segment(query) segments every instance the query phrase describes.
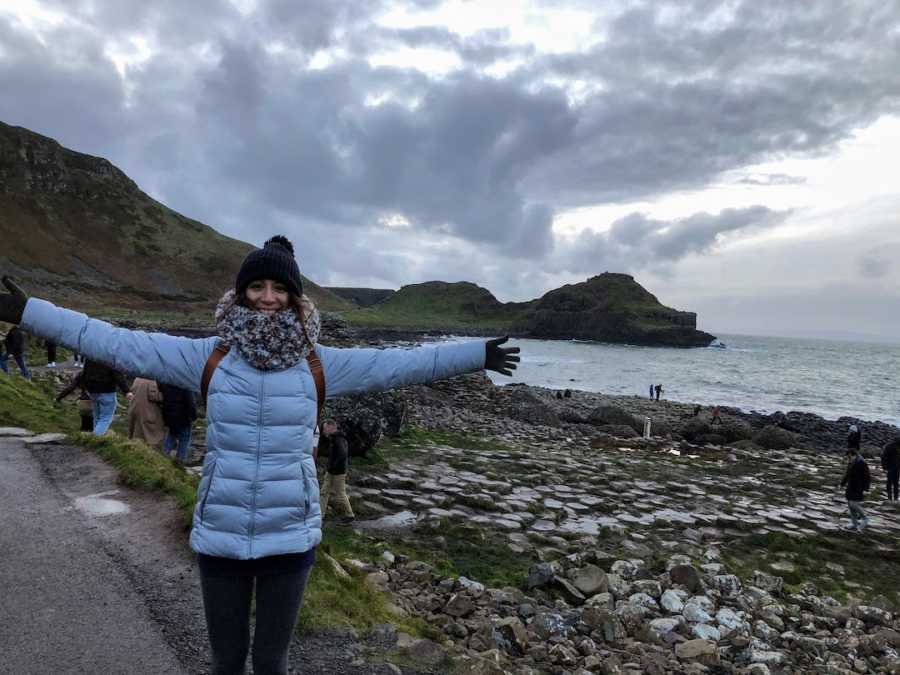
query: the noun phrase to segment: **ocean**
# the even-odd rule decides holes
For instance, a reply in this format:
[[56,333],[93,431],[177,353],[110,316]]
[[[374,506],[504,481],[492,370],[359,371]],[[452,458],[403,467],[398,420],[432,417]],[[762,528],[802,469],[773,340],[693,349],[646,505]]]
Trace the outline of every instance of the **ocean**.
[[498,384],[517,382],[559,389],[569,388],[610,394],[647,396],[650,384],[662,383],[664,397],[671,400],[737,407],[746,411],[772,412],[793,410],[811,412],[830,419],[848,416],[900,425],[900,389],[897,385],[900,372],[900,344],[732,335],[724,335],[719,338],[728,347],[687,349],[655,348],[574,341],[512,340],[508,343],[522,348],[522,362],[512,378],[489,372],[492,380]]

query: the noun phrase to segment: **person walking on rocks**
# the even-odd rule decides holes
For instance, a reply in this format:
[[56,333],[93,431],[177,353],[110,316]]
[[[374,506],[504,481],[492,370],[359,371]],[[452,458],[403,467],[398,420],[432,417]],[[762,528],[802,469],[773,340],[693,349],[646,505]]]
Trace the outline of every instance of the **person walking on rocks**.
[[148,445],[162,451],[164,440],[166,436],[166,426],[164,421],[161,407],[163,400],[159,387],[155,380],[139,377],[132,382],[131,393],[135,396],[129,401],[128,416],[128,438],[142,440]]
[[320,448],[327,457],[327,467],[320,494],[320,510],[324,521],[330,500],[333,504],[333,508],[341,517],[341,522],[346,523],[352,522],[355,517],[347,494],[346,487],[348,476],[349,446],[346,437],[341,433],[335,420],[329,419],[323,424],[323,433],[320,442]]
[[[303,283],[290,241],[278,235],[247,255],[236,275],[235,286],[224,295],[216,309],[217,336],[197,339],[122,329],[28,296],[8,276],[1,279],[10,293],[0,294],[0,321],[16,323],[42,337],[50,337],[90,358],[116,362],[117,367],[203,394],[207,412],[207,447],[189,539],[198,561],[214,673],[242,673],[250,652],[255,673],[287,674],[287,656],[307,580],[321,536],[321,515],[312,440],[325,398],[429,382],[487,368],[508,376],[516,367],[519,349],[502,347],[508,338],[424,346],[412,349],[334,348],[319,345],[320,321],[318,310],[303,292]],[[250,622],[255,587],[255,631],[251,649]]]
[[649,396],[651,400],[654,398],[654,386],[652,383],[649,387]]
[[47,357],[47,367],[52,368],[56,368],[57,351],[57,347],[56,343],[51,340],[45,342]]
[[90,395],[83,383],[83,377],[84,373],[80,372],[56,397],[55,401],[60,402],[76,389],[80,389],[80,393],[77,402],[77,407],[80,419],[80,431],[85,432],[92,432],[93,428],[93,408]]
[[893,501],[900,499],[900,462],[900,437],[885,445],[880,458],[882,467],[886,473],[886,489],[887,499]]
[[850,425],[848,432],[847,443],[848,449],[856,449],[858,453],[861,449],[861,433],[858,426],[855,424]]
[[871,478],[868,466],[856,448],[849,448],[846,453],[848,460],[846,471],[840,485],[845,488],[845,496],[848,502],[848,506],[851,522],[848,528],[861,532],[868,526],[869,519],[862,507],[865,494],[869,489],[871,484]]
[[4,359],[3,370],[8,373],[8,368],[6,361],[10,355],[15,361],[23,377],[28,380],[31,380],[31,374],[26,364],[24,356],[24,337],[23,333],[18,325],[13,325],[5,337],[5,344],[6,352]]
[[130,401],[133,397],[122,374],[104,363],[88,359],[80,376],[80,381],[90,395],[92,404],[93,433],[98,436],[104,435],[108,430],[113,420],[117,405],[116,389],[119,389]]
[[162,398],[162,418],[168,430],[165,436],[163,451],[168,456],[177,446],[176,457],[177,461],[182,464],[186,463],[190,448],[191,435],[193,423],[197,417],[196,401],[193,393],[183,388],[171,384],[161,383],[159,387]]
[[722,425],[721,412],[719,406],[714,406],[712,413],[712,417],[710,425]]
[[663,388],[661,384],[657,384],[655,387],[655,400],[659,402],[660,398]]

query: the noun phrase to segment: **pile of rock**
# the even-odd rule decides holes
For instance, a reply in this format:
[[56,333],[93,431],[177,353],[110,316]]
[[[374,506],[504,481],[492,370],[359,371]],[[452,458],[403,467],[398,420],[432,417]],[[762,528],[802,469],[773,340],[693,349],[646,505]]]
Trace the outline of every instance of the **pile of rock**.
[[529,593],[514,588],[492,589],[470,580],[445,578],[425,563],[387,556],[368,576],[370,583],[394,593],[398,605],[441,629],[453,649],[478,673],[692,673],[723,672],[752,674],[808,672],[836,673],[900,673],[900,623],[886,602],[842,605],[831,597],[820,597],[810,584],[797,593],[785,593],[782,579],[758,571],[744,583],[724,568],[715,549],[710,548],[699,565],[683,554],[671,556],[664,571],[654,574],[641,559],[611,561],[603,553],[577,554],[533,566],[528,576]]

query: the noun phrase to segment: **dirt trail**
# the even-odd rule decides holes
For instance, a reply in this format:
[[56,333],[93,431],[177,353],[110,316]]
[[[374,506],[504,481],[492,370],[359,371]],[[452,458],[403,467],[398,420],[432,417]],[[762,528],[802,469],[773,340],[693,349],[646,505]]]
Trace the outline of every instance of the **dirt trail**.
[[[50,445],[28,449],[20,439],[0,438],[0,551],[0,586],[6,594],[0,608],[0,668],[3,672],[208,673],[210,669],[206,630],[195,560],[186,543],[186,535],[173,501],[154,493],[131,489],[118,484],[116,471],[92,453],[77,447]],[[291,648],[291,673],[364,675],[398,673],[391,665],[365,663],[362,655],[380,647],[342,632],[299,637]]]

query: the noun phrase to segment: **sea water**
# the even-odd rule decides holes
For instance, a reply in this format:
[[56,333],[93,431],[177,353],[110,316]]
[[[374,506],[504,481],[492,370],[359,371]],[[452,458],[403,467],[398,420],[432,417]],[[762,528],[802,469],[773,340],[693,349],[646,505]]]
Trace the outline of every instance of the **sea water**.
[[610,394],[648,396],[650,384],[662,384],[664,398],[685,402],[737,407],[747,411],[807,411],[831,419],[848,416],[900,424],[900,344],[887,344],[830,340],[724,335],[719,337],[728,347],[684,349],[634,346],[572,341],[510,340],[509,345],[522,347],[522,362],[512,378],[490,372],[491,379],[498,384],[517,382],[559,389],[569,388]]

